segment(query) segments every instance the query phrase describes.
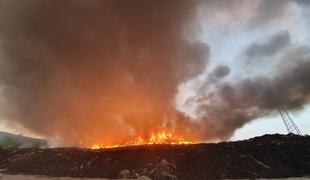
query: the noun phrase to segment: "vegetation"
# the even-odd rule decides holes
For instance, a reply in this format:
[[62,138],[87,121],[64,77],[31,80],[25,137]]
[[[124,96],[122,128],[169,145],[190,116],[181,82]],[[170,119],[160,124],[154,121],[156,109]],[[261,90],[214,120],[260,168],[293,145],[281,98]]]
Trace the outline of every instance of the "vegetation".
[[0,132],[0,148],[4,149],[17,148],[43,148],[48,146],[46,141],[42,139],[38,139],[24,136],[20,135],[17,135],[4,132]]

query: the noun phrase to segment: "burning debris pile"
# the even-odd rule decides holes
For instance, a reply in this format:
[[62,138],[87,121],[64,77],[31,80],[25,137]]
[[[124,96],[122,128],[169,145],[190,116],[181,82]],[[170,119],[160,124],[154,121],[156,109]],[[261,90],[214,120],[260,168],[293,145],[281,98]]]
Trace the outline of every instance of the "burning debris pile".
[[177,145],[184,144],[194,144],[194,142],[192,141],[186,140],[185,138],[176,135],[171,132],[163,130],[162,131],[155,133],[151,133],[150,137],[146,139],[145,139],[141,137],[137,137],[133,140],[122,144],[104,145],[99,144],[95,144],[91,146],[91,149],[97,149],[112,148],[129,146],[146,145],[165,144],[179,144]]
[[22,149],[0,150],[0,169],[5,169],[5,173],[16,174],[30,174],[54,176],[61,176],[84,177],[127,178],[148,177],[152,179],[156,177],[165,177],[169,176],[170,179],[186,180],[190,179],[194,180],[228,178],[251,178],[270,177],[279,178],[310,175],[310,137],[306,136],[286,135],[277,135],[267,135],[243,141],[231,142],[226,142],[215,144],[159,145],[149,145],[133,146],[96,150],[72,148],[42,149]]

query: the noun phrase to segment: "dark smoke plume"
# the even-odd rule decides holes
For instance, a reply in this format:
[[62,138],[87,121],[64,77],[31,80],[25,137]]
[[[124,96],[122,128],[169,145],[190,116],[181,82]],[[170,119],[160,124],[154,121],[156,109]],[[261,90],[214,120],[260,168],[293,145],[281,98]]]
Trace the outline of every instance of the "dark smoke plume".
[[130,0],[66,0],[62,1],[46,0],[1,0],[0,25],[1,45],[2,53],[0,69],[1,74],[0,79],[3,95],[7,103],[2,104],[1,115],[3,119],[17,122],[36,133],[48,137],[60,137],[71,143],[82,143],[94,142],[111,143],[137,133],[146,133],[163,125],[183,131],[184,127],[173,127],[173,121],[179,121],[180,116],[173,106],[173,99],[179,83],[200,73],[206,66],[208,59],[208,45],[193,41],[187,41],[189,34],[192,30],[196,11],[196,1],[165,0],[161,1],[143,0],[134,1]]
[[[237,27],[248,33],[259,27],[268,27],[283,21],[283,17],[287,17],[292,7],[302,6],[304,10],[307,5],[304,1],[277,0],[273,1],[232,1],[166,0],[0,0],[0,120],[21,125],[35,133],[48,138],[61,138],[66,145],[88,145],[92,143],[114,143],[125,142],[133,136],[147,134],[151,131],[161,128],[169,128],[180,134],[186,134],[200,140],[227,139],[238,129],[256,118],[273,114],[278,106],[285,106],[291,109],[298,109],[308,102],[310,94],[310,62],[309,47],[294,44],[289,30],[284,30],[254,42],[244,49],[239,59],[230,64],[220,63],[207,67],[209,60],[209,46],[200,41],[201,21],[206,21],[207,26],[213,34],[220,33],[223,39],[238,31],[230,30]],[[175,97],[182,93],[191,95],[184,103],[196,111],[194,116],[185,110],[176,109]],[[179,92],[183,84],[199,79],[191,92]]]
[[[280,32],[266,38],[270,39],[265,43],[257,42],[251,44],[243,53],[250,59],[243,59],[246,61],[260,61],[260,58],[253,59],[254,57],[262,57],[269,56],[268,61],[260,63],[256,63],[255,67],[256,71],[261,71],[275,64],[272,68],[272,72],[266,74],[254,75],[253,68],[248,74],[235,76],[222,80],[216,79],[210,89],[210,81],[206,81],[201,88],[197,90],[197,97],[189,99],[187,103],[197,105],[196,111],[198,120],[201,125],[201,133],[206,137],[213,139],[223,139],[231,137],[235,130],[254,119],[276,113],[278,107],[286,107],[294,110],[302,108],[305,104],[309,102],[310,96],[310,47],[306,46],[297,46],[289,43],[289,34],[286,32]],[[208,76],[209,80],[214,78],[214,74],[219,74],[216,72],[229,72],[228,70],[222,71],[219,66],[212,74]],[[280,59],[276,59],[274,55],[281,53]],[[242,71],[247,73],[246,69],[251,67],[244,66]]]

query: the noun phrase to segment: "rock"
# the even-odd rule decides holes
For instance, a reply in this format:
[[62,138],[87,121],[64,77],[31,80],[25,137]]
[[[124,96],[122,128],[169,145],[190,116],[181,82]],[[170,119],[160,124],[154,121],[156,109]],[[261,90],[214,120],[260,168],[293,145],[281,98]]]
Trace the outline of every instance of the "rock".
[[130,171],[128,169],[124,169],[126,170],[123,170],[119,172],[119,176],[122,178],[128,178],[130,174]]
[[147,166],[148,168],[153,167],[153,164],[152,163],[148,163]]
[[152,180],[152,179],[146,176],[142,176],[137,179],[139,180]]

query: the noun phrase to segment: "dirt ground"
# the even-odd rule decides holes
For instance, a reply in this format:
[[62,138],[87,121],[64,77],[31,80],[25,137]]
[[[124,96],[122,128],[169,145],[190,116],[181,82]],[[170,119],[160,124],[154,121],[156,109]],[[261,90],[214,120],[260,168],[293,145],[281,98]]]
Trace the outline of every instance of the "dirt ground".
[[166,175],[177,177],[178,180],[227,179],[238,179],[303,177],[310,175],[310,136],[282,135],[266,135],[243,141],[231,142],[226,142],[214,144],[199,144],[178,146],[168,145],[145,146],[95,150],[72,148],[40,149],[18,149],[0,150],[0,169],[4,169],[3,173],[15,175],[23,174],[32,175],[43,175],[53,177],[99,178],[109,178],[113,179],[122,178],[128,178],[137,179],[138,177],[145,176],[152,178]]
[[[39,176],[15,175],[6,175],[0,174],[0,180],[112,180],[112,179],[94,178],[80,178],[62,177],[53,177]],[[271,180],[309,180],[310,178],[310,177],[302,177],[298,178],[293,178],[275,179],[268,179]],[[129,179],[132,180],[151,180],[145,177],[143,177],[139,179]],[[120,179],[123,180],[127,180],[125,179]],[[259,179],[262,180],[266,180],[264,179]],[[116,180],[115,178],[114,180]]]
[[[0,180],[111,180],[113,179],[97,178],[81,178],[63,177],[54,177],[40,176],[22,175],[8,175],[0,174]],[[145,177],[141,177],[137,179],[129,179],[132,180],[152,180],[149,178]],[[130,180],[128,179],[120,179],[123,180]],[[112,180],[116,180],[118,179],[114,179]]]

